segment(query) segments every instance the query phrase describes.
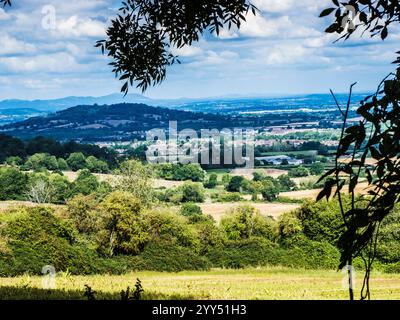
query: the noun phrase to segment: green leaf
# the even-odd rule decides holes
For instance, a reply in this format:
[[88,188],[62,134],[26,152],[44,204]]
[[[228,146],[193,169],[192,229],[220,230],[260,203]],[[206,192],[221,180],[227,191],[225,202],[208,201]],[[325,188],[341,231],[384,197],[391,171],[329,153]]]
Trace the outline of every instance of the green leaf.
[[335,8],[326,8],[328,9],[324,9],[319,16],[320,17],[324,17],[329,15],[335,10],[337,9]]

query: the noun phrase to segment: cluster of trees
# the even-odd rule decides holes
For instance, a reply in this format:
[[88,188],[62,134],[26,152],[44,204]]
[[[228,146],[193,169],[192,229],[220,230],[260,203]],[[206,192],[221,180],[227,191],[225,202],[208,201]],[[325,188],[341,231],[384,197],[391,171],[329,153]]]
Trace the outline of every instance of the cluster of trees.
[[201,203],[205,201],[205,191],[203,187],[200,183],[186,182],[184,184],[178,187],[157,192],[157,196],[159,200],[165,202],[169,202],[177,204],[182,203],[188,203],[192,202],[197,203]]
[[280,192],[284,192],[296,190],[296,184],[292,181],[288,175],[282,175],[275,179],[271,177],[258,172],[254,172],[253,176],[253,180],[249,180],[241,176],[235,176],[231,177],[227,183],[225,189],[229,192],[236,193],[253,194],[253,200],[258,200],[258,194],[261,194],[264,200],[269,201],[274,201],[277,199]]
[[26,172],[15,166],[10,166],[0,167],[0,188],[2,191],[0,194],[0,200],[27,200],[41,204],[46,203],[63,204],[76,195],[87,195],[92,194],[101,199],[111,192],[116,190],[120,190],[128,192],[132,194],[144,203],[151,203],[155,198],[155,194],[152,183],[152,173],[149,167],[142,164],[136,161],[125,161],[120,166],[115,177],[111,178],[107,181],[101,181],[88,169],[79,170],[77,177],[74,181],[70,181],[63,173],[58,171],[52,172],[45,170],[30,172]]
[[[90,166],[92,166],[97,170],[101,170],[106,167],[114,168],[118,162],[116,153],[107,148],[101,148],[95,145],[82,144],[72,141],[65,143],[61,143],[55,140],[39,136],[33,139],[25,141],[8,135],[0,134],[0,163],[22,164],[27,162],[30,157],[34,156],[27,165],[37,165],[37,163],[50,170],[63,170],[65,167],[65,160],[72,170],[79,170],[85,168],[91,169]],[[87,157],[89,163],[85,163]]]
[[60,171],[64,171],[68,170],[77,171],[84,169],[88,169],[90,172],[97,173],[108,173],[110,170],[106,161],[100,160],[94,156],[90,156],[86,157],[82,152],[74,152],[69,155],[67,159],[61,158],[57,158],[52,155],[44,153],[36,153],[26,158],[25,162],[24,160],[18,156],[13,156],[5,158],[5,164],[12,166],[19,166],[23,170],[42,171],[40,170]]
[[164,179],[168,180],[179,181],[187,181],[189,180],[195,182],[202,182],[205,177],[205,172],[200,165],[196,164],[185,164],[187,165],[166,163],[167,164],[161,164],[155,165],[155,171],[157,176]]
[[[323,156],[327,155],[330,150],[335,150],[335,147],[329,147],[319,141],[311,140],[305,142],[298,146],[295,146],[292,144],[283,140],[279,140],[271,146],[257,146],[255,149],[255,156],[261,156],[266,153],[271,152],[285,152],[285,153],[289,152],[310,151],[317,151],[317,155],[323,155]],[[303,158],[306,155],[302,155]],[[314,160],[311,157],[310,160]],[[278,139],[282,139],[281,137]]]
[[0,188],[2,191],[0,194],[0,200],[26,200],[41,204],[46,203],[63,204],[72,197],[79,194],[88,194],[95,193],[99,195],[103,195],[111,191],[111,185],[106,182],[101,182],[87,169],[79,171],[76,181],[71,182],[61,173],[51,173],[46,171],[40,172],[26,173],[15,167],[2,167],[0,170]]

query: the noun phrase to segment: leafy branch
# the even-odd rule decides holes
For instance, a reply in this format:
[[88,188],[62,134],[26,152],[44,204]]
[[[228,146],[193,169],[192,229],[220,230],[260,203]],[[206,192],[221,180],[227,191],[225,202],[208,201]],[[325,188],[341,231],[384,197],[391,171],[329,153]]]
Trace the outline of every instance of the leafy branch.
[[111,21],[111,25],[107,31],[107,38],[97,42],[95,46],[100,48],[102,52],[106,54],[114,60],[110,63],[113,73],[124,83],[120,91],[127,94],[130,86],[134,84],[144,92],[148,87],[159,84],[165,80],[167,67],[180,62],[177,56],[173,54],[171,48],[181,48],[191,45],[199,40],[201,35],[207,31],[218,35],[225,25],[230,29],[235,26],[239,29],[249,11],[256,15],[257,8],[246,0],[162,0],[158,1],[146,0],[126,0],[122,5],[116,18]]

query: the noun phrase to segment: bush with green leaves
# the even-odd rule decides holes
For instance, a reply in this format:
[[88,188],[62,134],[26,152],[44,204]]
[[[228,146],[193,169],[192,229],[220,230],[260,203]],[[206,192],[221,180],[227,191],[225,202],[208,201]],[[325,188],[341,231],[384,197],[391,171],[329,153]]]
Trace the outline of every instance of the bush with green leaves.
[[28,183],[26,195],[27,199],[33,202],[42,204],[47,203],[64,204],[71,195],[71,184],[68,179],[64,176],[58,173],[50,173],[47,171],[42,172],[35,172],[28,175]]
[[40,274],[43,266],[48,265],[53,265],[57,271],[68,271],[74,274],[84,274],[96,272],[92,261],[96,259],[96,255],[95,251],[86,248],[77,241],[77,233],[73,226],[66,221],[57,217],[52,209],[41,207],[36,208],[27,208],[15,209],[0,217],[0,235],[6,239],[6,244],[8,248],[8,252],[1,254],[0,261],[0,275],[5,276],[13,276],[25,273]]
[[211,173],[208,178],[203,182],[204,187],[208,189],[213,189],[217,186],[218,182],[218,175],[214,173]]
[[69,200],[67,204],[67,211],[68,215],[73,222],[75,226],[80,233],[88,234],[92,234],[98,231],[100,227],[100,223],[99,202],[93,194],[89,195],[78,195]]
[[231,192],[241,192],[244,184],[246,180],[244,177],[240,176],[233,176],[230,180],[226,187],[226,191]]
[[159,195],[159,199],[169,202],[176,203],[176,204],[183,203],[201,203],[205,201],[205,194],[204,189],[202,185],[198,183],[186,182],[180,186],[176,188],[166,190],[165,192]]
[[212,199],[217,202],[239,202],[244,201],[244,199],[240,193],[234,192],[220,192],[222,193],[214,194],[212,195]]
[[396,206],[391,215],[388,216],[382,223],[379,236],[376,256],[379,261],[385,263],[399,263],[400,259],[400,210],[399,206]]
[[18,156],[10,156],[5,159],[5,164],[9,165],[10,166],[20,166],[23,162],[22,158]]
[[86,168],[86,158],[84,154],[80,152],[75,152],[70,154],[67,160],[67,163],[70,169],[74,171],[78,171]]
[[57,159],[58,165],[58,170],[63,171],[69,170],[69,168],[68,164],[66,160],[62,158],[58,158],[60,159]]
[[307,202],[299,209],[295,211],[296,217],[300,220],[303,227],[303,234],[309,239],[315,241],[325,241],[330,243],[336,245],[341,233],[343,230],[343,219],[340,213],[338,201],[322,201],[320,202]]
[[325,170],[325,165],[323,163],[319,162],[314,162],[310,167],[310,171],[311,175],[315,175],[319,176],[322,175]]
[[88,156],[85,161],[86,163],[85,167],[91,172],[96,173],[107,173],[109,172],[109,168],[107,162],[100,160],[93,156]]
[[232,240],[247,239],[254,237],[262,237],[271,240],[277,239],[277,229],[276,224],[272,218],[262,216],[254,207],[248,205],[244,205],[232,209],[228,214],[223,217],[220,223],[220,227],[225,233],[228,239]]
[[155,196],[153,186],[153,173],[150,167],[143,164],[139,161],[133,160],[129,160],[122,163],[119,168],[116,172],[118,176],[114,179],[113,183],[114,189],[128,192],[132,194],[141,201],[143,205],[148,206],[152,204],[155,199]]
[[296,183],[292,180],[291,180],[289,175],[282,175],[278,177],[278,181],[280,185],[281,188],[280,189],[281,192],[296,191],[297,187]]
[[99,186],[100,185],[98,180],[95,175],[92,174],[89,170],[85,169],[80,171],[79,171],[77,179],[73,182],[72,187],[72,194],[76,195],[79,194],[88,195],[95,192]]
[[148,232],[149,228],[148,223],[143,214],[143,206],[139,199],[127,192],[121,191],[116,191],[106,196],[99,206],[101,219],[100,224],[100,230],[98,234],[98,244],[99,252],[106,255],[111,256],[121,254],[139,254],[143,249],[150,237]]
[[289,170],[289,176],[293,178],[300,177],[306,177],[310,175],[310,171],[305,167],[303,166],[299,166],[299,167]]
[[261,182],[261,187],[260,191],[264,200],[271,202],[276,200],[280,191],[280,189],[273,181],[269,180],[266,179]]
[[150,242],[160,238],[168,239],[174,241],[178,245],[184,247],[189,247],[196,252],[198,252],[200,246],[195,229],[188,221],[185,217],[179,215],[165,208],[156,208],[149,210],[143,215],[148,229],[147,230],[149,236]]
[[197,164],[188,164],[184,165],[180,164],[174,164],[169,163],[165,164],[160,164],[155,166],[156,172],[159,177],[167,180],[182,181],[202,182],[205,177],[205,173],[203,169]]
[[24,200],[26,197],[26,193],[28,189],[28,178],[26,174],[22,172],[17,168],[13,167],[0,167],[0,200],[4,201],[5,200]]
[[194,203],[186,203],[182,205],[179,212],[182,216],[189,217],[195,216],[198,215],[203,215],[202,210],[199,206]]

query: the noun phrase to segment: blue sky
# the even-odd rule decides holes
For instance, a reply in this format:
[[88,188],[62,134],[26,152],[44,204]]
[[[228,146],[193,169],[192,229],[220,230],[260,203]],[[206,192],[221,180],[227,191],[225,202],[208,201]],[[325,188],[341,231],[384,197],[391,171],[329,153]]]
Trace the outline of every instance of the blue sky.
[[[354,37],[349,42],[333,43],[335,36],[324,34],[323,30],[329,25],[329,19],[317,18],[322,9],[330,6],[330,0],[253,0],[254,4],[262,11],[257,17],[250,16],[240,30],[224,31],[218,39],[215,35],[207,35],[193,46],[174,52],[180,54],[183,64],[171,67],[168,71],[167,80],[160,86],[149,90],[145,95],[156,98],[203,97],[237,94],[242,95],[287,95],[305,93],[328,93],[330,88],[337,92],[346,92],[352,82],[358,81],[357,91],[373,91],[381,79],[395,67],[389,63],[394,60],[400,33],[394,30],[385,43],[378,39]],[[114,17],[119,1],[87,0],[15,0],[12,8],[0,9],[0,99],[18,98],[23,99],[47,99],[73,95],[98,96],[118,92],[121,85],[110,72],[109,61],[93,46],[96,40],[103,39],[105,30],[110,18]],[[48,19],[54,7],[55,20]],[[131,93],[138,92],[132,89]]]

